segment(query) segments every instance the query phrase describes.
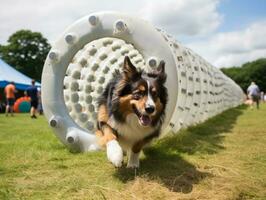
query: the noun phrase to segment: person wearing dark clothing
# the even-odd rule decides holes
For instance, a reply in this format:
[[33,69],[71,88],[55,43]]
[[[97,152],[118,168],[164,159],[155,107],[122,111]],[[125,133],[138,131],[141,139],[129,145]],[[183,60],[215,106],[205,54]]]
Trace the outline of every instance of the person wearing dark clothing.
[[31,101],[31,108],[30,112],[31,118],[32,118],[36,119],[37,117],[36,118],[36,113],[38,105],[38,90],[36,86],[35,85],[35,80],[32,80],[32,85],[26,89],[26,95],[30,97]]

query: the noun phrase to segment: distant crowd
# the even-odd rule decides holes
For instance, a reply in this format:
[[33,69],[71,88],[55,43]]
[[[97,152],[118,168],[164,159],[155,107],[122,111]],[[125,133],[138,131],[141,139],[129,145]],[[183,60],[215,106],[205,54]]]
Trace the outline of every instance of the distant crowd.
[[[24,91],[24,95],[28,97],[30,97],[30,116],[32,119],[36,119],[37,117],[37,111],[40,115],[41,114],[43,113],[41,101],[41,95],[40,91],[36,85],[35,84],[35,80],[32,80],[31,82],[31,86],[30,86]],[[8,115],[14,116],[14,106],[16,99],[16,93],[18,92],[17,90],[14,82],[10,82],[4,89],[4,93],[6,101],[6,104],[2,103],[0,106],[1,109],[4,110],[6,116],[10,116]]]

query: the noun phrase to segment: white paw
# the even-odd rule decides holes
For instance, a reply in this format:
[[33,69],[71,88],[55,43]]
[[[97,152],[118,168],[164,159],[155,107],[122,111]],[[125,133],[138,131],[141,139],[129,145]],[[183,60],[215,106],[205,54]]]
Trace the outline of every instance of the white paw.
[[131,151],[128,153],[128,159],[127,168],[139,168],[139,153],[135,153]]
[[123,158],[123,151],[119,144],[116,140],[112,140],[110,141],[106,144],[107,150],[107,157],[110,162],[115,166],[117,167],[121,167],[122,166]]

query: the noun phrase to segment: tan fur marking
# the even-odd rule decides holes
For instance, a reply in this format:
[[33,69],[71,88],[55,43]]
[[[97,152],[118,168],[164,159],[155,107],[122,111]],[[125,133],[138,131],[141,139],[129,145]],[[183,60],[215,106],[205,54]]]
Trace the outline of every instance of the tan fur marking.
[[152,87],[151,92],[152,95],[156,95],[157,93],[157,91],[155,87]]
[[[118,139],[117,138],[114,133],[112,128],[108,126],[109,125],[104,125],[101,129],[96,131],[96,135],[99,139],[99,141],[98,141],[101,146],[106,146],[106,143],[114,139]],[[101,122],[105,122],[107,124],[107,123],[109,119],[108,113],[106,105],[102,105],[99,107],[98,116],[98,121]]]
[[141,85],[137,88],[142,92],[145,92],[146,88],[145,90],[145,86]]
[[132,95],[128,95],[126,96],[120,97],[119,101],[120,105],[120,111],[124,116],[125,119],[127,115],[133,112],[130,102],[131,98],[132,100]]
[[117,138],[113,131],[113,129],[106,125],[107,126],[103,126],[102,131],[98,130],[97,132],[96,130],[96,136],[100,137],[99,138],[98,142],[100,146],[105,147],[108,142],[112,140],[116,140]]
[[134,104],[135,106],[139,111],[144,112],[145,108],[145,104],[147,100],[148,97],[146,96],[142,97],[141,99],[137,100],[131,100],[131,104]]
[[102,137],[103,136],[103,132],[99,130],[96,130],[95,135],[98,137]]
[[99,108],[98,113],[98,117],[97,118],[99,122],[107,122],[109,118],[107,109],[106,105],[101,105]]

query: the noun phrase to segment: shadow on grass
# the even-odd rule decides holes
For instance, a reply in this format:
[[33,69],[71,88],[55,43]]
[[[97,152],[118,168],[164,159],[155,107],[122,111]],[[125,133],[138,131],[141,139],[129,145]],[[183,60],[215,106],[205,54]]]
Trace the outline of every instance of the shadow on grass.
[[195,154],[195,153],[204,154],[204,153],[209,154],[217,153],[220,150],[225,149],[222,145],[223,138],[225,137],[225,134],[230,133],[239,115],[243,114],[243,110],[247,108],[245,105],[243,105],[236,108],[232,108],[210,119],[205,122],[195,126],[192,126],[186,129],[182,130],[178,134],[166,137],[158,141],[155,145],[156,146],[163,150],[166,149],[169,151],[175,151],[180,153]]
[[[197,170],[192,164],[183,159],[180,155],[172,153],[167,152],[163,152],[162,150],[155,148],[150,148],[145,151],[145,159],[141,160],[140,167],[137,171],[137,176],[146,177],[150,180],[154,180],[157,181],[168,188],[170,190],[176,192],[188,193],[192,191],[193,185],[197,183],[201,180],[208,176],[211,176],[211,174]],[[121,180],[125,182],[135,179],[135,173],[134,169],[119,168],[115,175]]]
[[[192,191],[194,183],[196,184],[207,177],[212,176],[212,174],[199,171],[194,165],[190,163],[182,157],[182,154],[195,155],[203,156],[205,154],[214,154],[225,148],[221,144],[226,133],[230,133],[239,115],[241,115],[246,106],[240,106],[239,107],[228,110],[212,118],[201,124],[186,129],[175,135],[171,135],[161,139],[156,142],[150,147],[144,150],[145,157],[140,162],[140,168],[136,175],[148,177],[151,180],[157,180],[160,182],[170,190],[176,192],[188,193]],[[126,182],[135,179],[135,172],[131,169],[121,168],[116,172],[115,176],[119,178],[121,181]]]

